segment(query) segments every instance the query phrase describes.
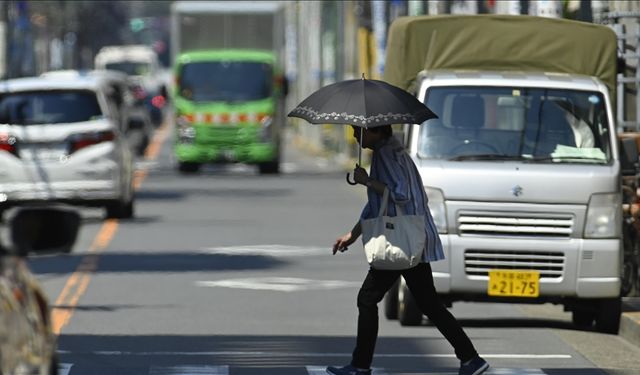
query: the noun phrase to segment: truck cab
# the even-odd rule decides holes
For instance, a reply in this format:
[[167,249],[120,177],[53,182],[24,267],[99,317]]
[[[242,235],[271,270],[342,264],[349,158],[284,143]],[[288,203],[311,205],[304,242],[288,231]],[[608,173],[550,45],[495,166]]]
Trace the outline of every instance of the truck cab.
[[418,98],[440,116],[421,125],[410,125],[407,148],[420,170],[429,199],[429,203],[444,246],[446,259],[432,265],[436,287],[446,301],[470,300],[474,301],[511,300],[562,303],[574,310],[577,321],[597,318],[597,323],[605,329],[617,326],[620,312],[618,293],[620,289],[621,217],[620,170],[612,114],[608,110],[608,93],[604,84],[585,76],[573,75],[478,72],[433,71],[419,75]]
[[[432,264],[435,285],[442,299],[449,304],[458,301],[561,304],[573,314],[573,322],[580,327],[595,327],[602,332],[617,333],[621,315],[622,214],[621,165],[614,110],[617,43],[615,33],[605,26],[526,16],[428,16],[399,18],[391,25],[385,70],[385,79],[412,92],[439,116],[422,124],[406,124],[406,148],[419,168],[447,259]],[[420,324],[422,315],[402,281],[387,294],[386,315],[406,325]]]

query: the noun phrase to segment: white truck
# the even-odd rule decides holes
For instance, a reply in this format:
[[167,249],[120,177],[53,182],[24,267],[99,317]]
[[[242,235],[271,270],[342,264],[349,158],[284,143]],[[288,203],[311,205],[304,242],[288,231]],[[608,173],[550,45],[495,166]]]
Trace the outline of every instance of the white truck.
[[[601,332],[617,333],[621,314],[620,281],[622,259],[621,208],[621,150],[616,134],[614,109],[617,54],[616,34],[608,27],[574,21],[523,16],[472,15],[400,17],[390,26],[384,76],[385,80],[412,92],[440,117],[419,125],[406,125],[404,135],[407,148],[422,174],[431,209],[444,246],[446,260],[433,263],[433,274],[437,290],[445,302],[476,301],[562,304],[572,312],[573,322],[582,327],[594,325]],[[404,282],[386,296],[386,317],[399,319],[403,325],[420,324],[422,316]]]

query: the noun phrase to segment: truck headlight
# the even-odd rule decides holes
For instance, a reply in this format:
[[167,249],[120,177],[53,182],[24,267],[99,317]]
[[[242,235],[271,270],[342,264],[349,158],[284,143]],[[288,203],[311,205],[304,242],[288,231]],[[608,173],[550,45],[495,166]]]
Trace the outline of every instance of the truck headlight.
[[590,198],[587,210],[584,233],[585,238],[613,238],[618,237],[621,229],[622,215],[622,201],[620,193],[608,193],[604,194],[593,194]]
[[269,142],[272,140],[273,136],[273,121],[272,117],[268,116],[265,116],[260,122],[261,127],[259,135],[261,141],[264,142]]
[[178,138],[180,143],[185,143],[189,144],[193,143],[196,135],[196,131],[190,122],[181,116],[176,119],[176,125]]
[[447,229],[446,210],[444,196],[442,190],[436,188],[428,187],[424,187],[428,198],[428,205],[438,232],[442,234],[447,233]]

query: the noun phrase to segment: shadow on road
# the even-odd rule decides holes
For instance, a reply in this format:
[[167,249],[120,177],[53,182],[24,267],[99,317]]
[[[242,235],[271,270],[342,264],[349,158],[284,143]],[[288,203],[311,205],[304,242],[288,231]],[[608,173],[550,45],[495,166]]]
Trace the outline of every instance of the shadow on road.
[[[140,273],[151,272],[165,273],[236,270],[260,270],[286,266],[287,262],[273,257],[257,255],[241,255],[213,254],[185,251],[178,251],[174,252],[154,252],[122,253],[112,252],[100,254],[96,273],[120,273],[131,272]],[[56,274],[69,274],[75,271],[86,254],[77,255],[34,257],[29,259],[29,266],[32,272],[39,275]]]

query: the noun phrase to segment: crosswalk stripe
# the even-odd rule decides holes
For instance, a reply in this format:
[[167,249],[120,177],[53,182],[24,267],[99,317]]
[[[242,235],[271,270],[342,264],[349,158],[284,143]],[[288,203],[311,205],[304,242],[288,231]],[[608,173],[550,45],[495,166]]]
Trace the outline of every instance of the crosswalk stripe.
[[73,365],[72,363],[60,363],[58,366],[58,375],[68,375],[70,372]]
[[229,366],[223,365],[225,366],[182,366],[160,367],[154,366],[150,368],[149,375],[229,375]]
[[[308,375],[327,375],[326,368],[326,366],[306,366],[306,368]],[[372,370],[372,375],[386,375],[385,369],[381,368],[373,367]]]
[[[152,366],[149,370],[149,375],[229,375],[229,365],[212,366],[208,365],[181,365],[179,366]],[[545,372],[540,369],[532,368],[497,368],[491,367],[486,373],[486,375],[545,375]],[[327,375],[326,366],[309,365],[305,367],[307,375]],[[74,364],[72,363],[60,363],[58,369],[58,375],[69,375]],[[372,375],[387,375],[385,368],[374,367],[372,370]],[[435,375],[453,375],[457,374],[457,369],[452,369],[452,371],[445,370],[445,372],[440,371],[431,373]]]

